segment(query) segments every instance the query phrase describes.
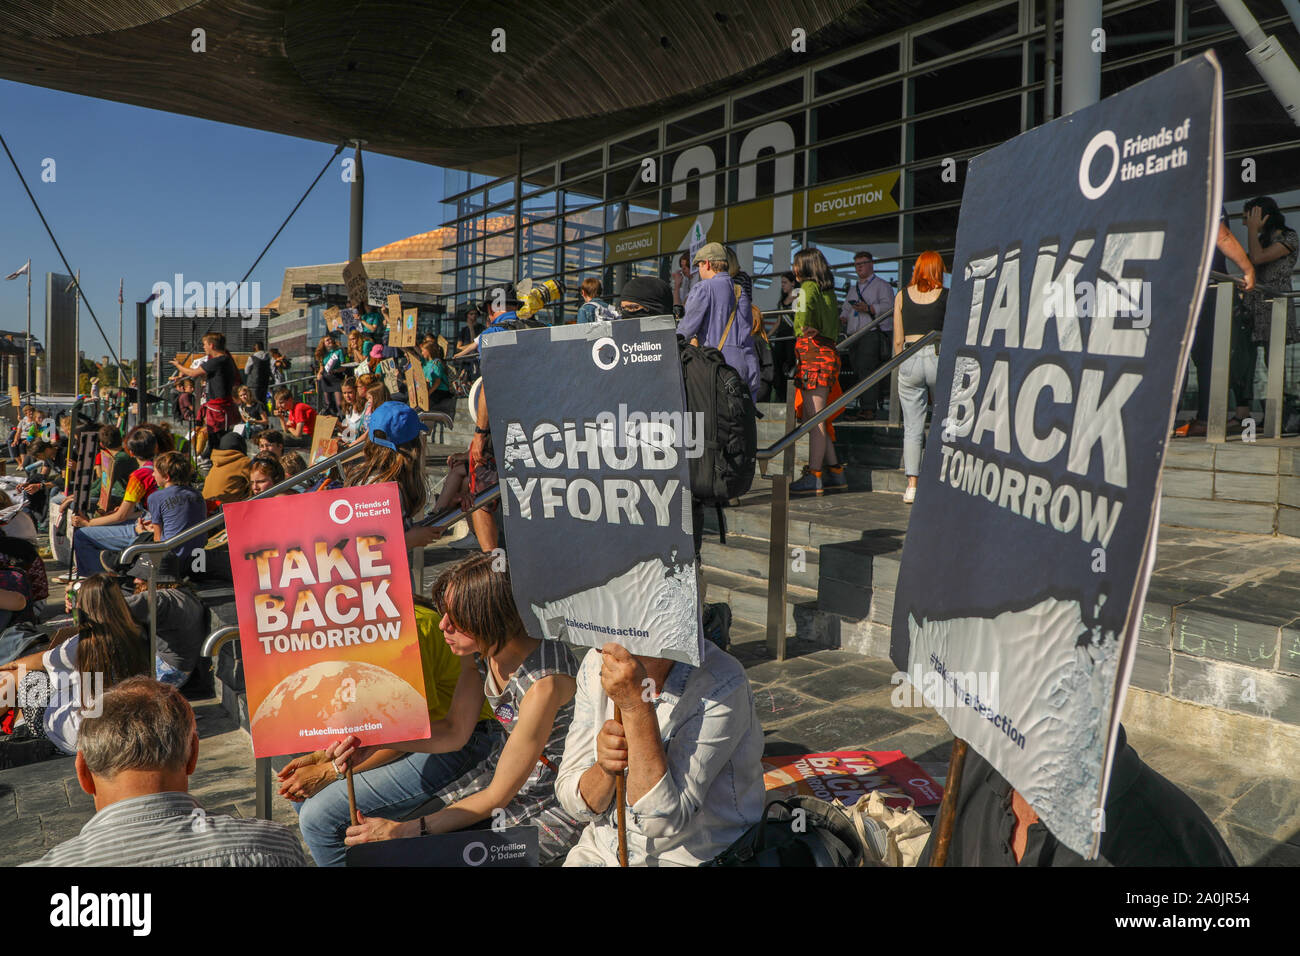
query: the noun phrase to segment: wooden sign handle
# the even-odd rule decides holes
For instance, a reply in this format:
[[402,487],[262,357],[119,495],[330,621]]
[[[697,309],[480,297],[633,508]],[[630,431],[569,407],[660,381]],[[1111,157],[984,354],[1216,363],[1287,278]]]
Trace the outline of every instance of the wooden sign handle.
[[355,797],[353,769],[349,764],[345,774],[348,796],[350,823],[355,827],[359,822]]
[[[615,784],[617,809],[618,855],[620,867],[628,867],[628,861],[626,829],[626,771],[615,778]],[[614,721],[621,724],[622,720],[620,708],[615,704],[613,717]]]
[[936,826],[934,850],[930,862],[930,867],[942,867],[946,865],[946,860],[951,841],[965,760],[968,748],[967,741],[955,737]]

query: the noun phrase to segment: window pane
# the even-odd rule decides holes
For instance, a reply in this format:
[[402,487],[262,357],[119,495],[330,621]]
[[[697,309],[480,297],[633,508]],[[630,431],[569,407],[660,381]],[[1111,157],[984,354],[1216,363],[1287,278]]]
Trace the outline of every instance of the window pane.
[[1017,4],[1011,4],[992,11],[962,20],[915,37],[913,41],[913,61],[919,63],[964,51],[973,46],[992,40],[1011,37],[1017,34],[1019,13]]
[[946,209],[927,211],[904,215],[904,234],[906,238],[904,253],[917,253],[927,250],[934,250],[944,256],[946,266],[951,269],[951,253],[954,248],[959,209],[954,207]]
[[630,197],[623,201],[611,203],[605,207],[606,217],[605,226],[606,230],[619,230],[657,221],[659,217],[657,206],[659,199],[658,190],[650,193],[644,193],[638,196]]
[[552,277],[556,272],[557,250],[552,249],[543,252],[535,253],[524,257],[524,268],[523,275],[537,279]]
[[564,190],[564,206],[566,211],[581,208],[601,201],[603,192],[603,176],[594,176],[587,179],[576,182],[572,184]]
[[724,118],[724,107],[719,105],[666,125],[666,144],[673,144],[702,135],[722,127]]
[[1167,55],[1117,68],[1103,69],[1101,80],[1101,97],[1104,98],[1122,91],[1143,80],[1152,77],[1174,65],[1172,55]]
[[913,141],[913,158],[945,157],[959,151],[997,144],[1018,135],[1020,131],[1020,104],[1019,95],[910,124]]
[[566,181],[601,168],[603,162],[601,150],[595,150],[563,163],[561,169],[561,178]]
[[[754,148],[771,155],[775,151],[787,152],[792,149],[804,145],[805,114],[801,111],[768,121],[746,131],[730,134],[728,164],[735,164],[753,158]],[[742,149],[748,154],[744,159],[741,155]]]
[[786,82],[738,99],[734,101],[732,123],[739,123],[752,118],[800,104],[803,99],[803,77],[798,77]]
[[506,180],[495,185],[487,190],[487,205],[489,206],[508,201],[513,200],[515,193],[515,184],[513,180]]
[[832,144],[812,150],[811,182],[815,184],[851,176],[877,169],[891,168],[900,164],[900,134],[898,128],[890,128]]
[[659,130],[655,128],[613,144],[609,147],[609,162],[613,164],[627,160],[638,160],[657,151],[659,147]]
[[523,178],[524,186],[524,190],[528,191],[529,187],[541,187],[554,185],[555,179],[555,164],[549,164],[539,169],[525,174]]
[[1102,26],[1105,32],[1106,46],[1105,57],[1112,60],[1126,58],[1172,46],[1174,41],[1175,5],[1164,0],[1122,12],[1103,16]]
[[557,220],[552,219],[523,228],[523,242],[525,250],[531,250],[557,243],[559,240]]
[[984,54],[972,59],[916,76],[911,81],[913,113],[917,114],[952,106],[957,103],[1019,88],[1021,84],[1021,59],[1019,47]]
[[899,46],[895,44],[857,56],[814,73],[814,95],[819,96],[827,94],[895,72],[899,69]]
[[578,213],[566,215],[565,220],[565,233],[564,238],[566,242],[581,240],[602,232],[604,228],[604,208],[598,206],[589,208]]
[[960,201],[967,175],[968,161],[963,159],[954,163],[953,172],[948,178],[956,181],[946,181],[944,175],[947,167],[941,163],[919,167],[909,170],[907,175],[911,188],[911,201],[907,204],[909,208],[931,205],[954,201]]

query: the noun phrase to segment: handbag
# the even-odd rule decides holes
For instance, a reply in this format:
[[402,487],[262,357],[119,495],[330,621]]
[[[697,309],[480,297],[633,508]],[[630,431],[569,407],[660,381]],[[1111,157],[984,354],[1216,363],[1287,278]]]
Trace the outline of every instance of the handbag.
[[825,801],[806,795],[794,795],[783,799],[773,800],[767,806],[762,820],[751,827],[717,857],[703,865],[722,867],[857,867],[879,864],[868,857],[857,831],[844,811]]

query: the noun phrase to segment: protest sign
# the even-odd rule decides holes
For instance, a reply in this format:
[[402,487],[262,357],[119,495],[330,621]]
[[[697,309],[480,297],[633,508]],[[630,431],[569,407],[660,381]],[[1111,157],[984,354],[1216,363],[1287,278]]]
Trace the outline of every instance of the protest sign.
[[368,278],[366,281],[367,295],[366,305],[377,308],[389,304],[389,299],[398,295],[403,290],[403,283],[399,280],[383,278]]
[[692,533],[688,454],[699,454],[704,429],[687,416],[674,323],[670,316],[494,333],[481,339],[484,390],[500,480],[512,584],[517,604],[532,636],[598,647],[611,640],[635,654],[699,663],[700,639]]
[[937,376],[934,415],[903,555],[894,608],[891,655],[953,729],[1011,782],[1062,844],[1086,857],[1096,856],[1103,825],[1105,794],[1154,547],[1161,465],[1173,421],[1195,315],[1201,305],[1218,222],[1221,185],[1221,79],[1217,61],[1205,54],[1101,102],[1013,139],[971,160],[963,199]]
[[429,724],[397,484],[389,483],[226,504],[225,508],[251,732],[257,758],[317,749],[350,733],[367,745],[428,737]]
[[[317,415],[314,421],[309,454],[309,463],[313,463],[327,456],[321,454],[322,445],[330,439],[339,421],[338,417],[322,414]],[[337,442],[334,447],[337,451]]]
[[11,385],[9,388],[9,395],[12,405],[16,408],[22,405],[21,394],[18,385]]
[[483,829],[450,832],[419,837],[358,844],[347,849],[345,858],[347,867],[534,867],[539,865],[539,830],[536,826],[524,825],[499,830]]
[[768,800],[802,794],[850,807],[871,791],[881,791],[885,804],[897,808],[938,806],[943,789],[919,766],[899,751],[872,752],[862,751],[841,751],[815,754],[766,756],[762,758],[765,788]]
[[409,341],[407,341],[407,329],[403,317],[403,313],[399,295],[388,295],[387,301],[388,317],[387,323],[388,327],[387,344],[395,348],[412,347],[416,344],[414,323],[409,329]]
[[368,303],[368,287],[367,274],[362,259],[354,259],[345,264],[343,271],[343,277],[347,290],[350,307],[365,307]]
[[341,310],[336,306],[331,306],[325,310],[322,316],[324,320],[327,331],[332,332],[338,332],[342,327],[342,321]]
[[408,402],[412,408],[425,411],[429,410],[429,396],[428,383],[424,375],[422,363],[419,353],[414,349],[404,349],[408,364],[405,374],[405,380],[407,387]]

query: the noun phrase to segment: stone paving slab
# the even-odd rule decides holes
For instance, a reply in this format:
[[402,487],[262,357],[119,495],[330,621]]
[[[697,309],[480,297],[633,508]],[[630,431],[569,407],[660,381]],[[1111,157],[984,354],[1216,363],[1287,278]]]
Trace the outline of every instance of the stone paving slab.
[[[942,778],[953,740],[945,724],[930,707],[898,708],[891,705],[893,664],[844,651],[823,649],[805,641],[790,641],[787,662],[770,661],[754,627],[737,626],[733,654],[747,666],[765,733],[765,753],[786,754],[833,750],[900,750]],[[1151,765],[1185,790],[1212,819],[1241,864],[1300,866],[1300,788],[1292,781],[1257,776],[1245,769],[1167,740],[1131,732],[1130,742]],[[12,865],[39,857],[52,846],[78,833],[93,811],[90,799],[77,787],[70,757],[0,772],[0,865]],[[195,703],[201,737],[199,765],[191,789],[210,811],[254,817],[254,766],[249,739],[213,700]],[[296,815],[287,801],[274,797],[273,819],[296,829]]]

